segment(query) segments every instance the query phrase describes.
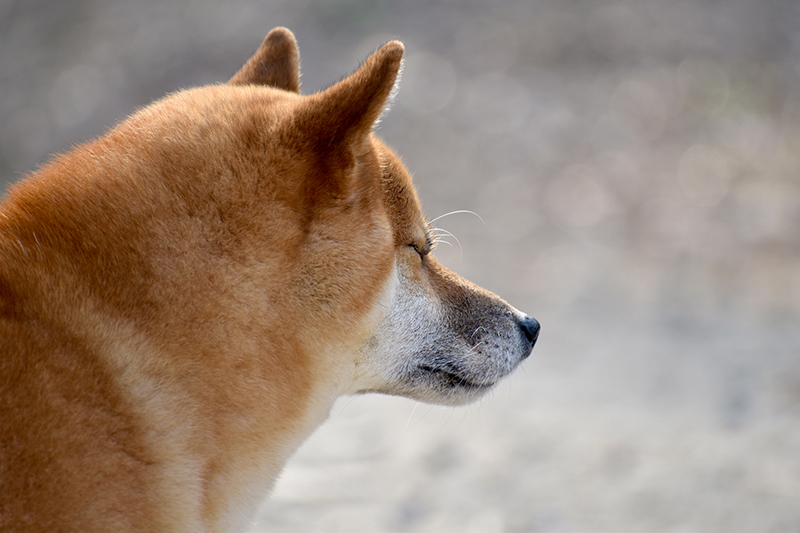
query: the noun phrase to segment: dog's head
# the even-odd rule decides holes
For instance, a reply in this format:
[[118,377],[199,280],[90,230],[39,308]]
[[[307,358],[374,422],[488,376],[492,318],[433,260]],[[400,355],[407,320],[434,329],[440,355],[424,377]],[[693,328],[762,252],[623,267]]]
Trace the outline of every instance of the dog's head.
[[[529,356],[540,331],[538,321],[518,311],[493,294],[474,285],[442,266],[431,253],[437,241],[423,215],[411,178],[398,157],[371,132],[395,91],[404,48],[400,42],[390,42],[375,52],[353,75],[297,104],[287,120],[309,134],[299,143],[318,159],[316,166],[323,171],[310,179],[309,190],[335,198],[339,211],[362,211],[373,230],[369,231],[352,226],[352,234],[373,239],[350,245],[345,238],[329,243],[337,247],[360,246],[373,263],[367,270],[355,275],[343,265],[330,283],[346,292],[361,284],[371,285],[378,276],[380,290],[366,293],[352,289],[359,302],[374,310],[354,354],[352,380],[344,392],[380,392],[406,396],[433,403],[460,404],[477,398]],[[292,33],[280,27],[269,34],[256,55],[228,82],[235,85],[262,84],[295,93],[299,92],[298,52]],[[321,287],[314,288],[316,302],[342,301]],[[329,250],[331,261],[338,261],[349,252]],[[297,138],[286,141],[297,144]]]

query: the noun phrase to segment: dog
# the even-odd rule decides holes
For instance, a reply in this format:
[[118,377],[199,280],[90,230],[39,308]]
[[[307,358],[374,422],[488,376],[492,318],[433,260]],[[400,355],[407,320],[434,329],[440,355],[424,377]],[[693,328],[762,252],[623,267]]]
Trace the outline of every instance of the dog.
[[481,396],[529,356],[539,334],[539,322],[441,266],[431,254],[437,239],[422,213],[411,178],[398,157],[372,132],[394,94],[405,47],[390,41],[370,56],[353,74],[317,94],[300,95],[298,45],[289,29],[275,28],[254,55],[227,83],[176,92],[138,111],[102,136],[55,158],[11,188],[0,206],[0,531],[232,531],[246,528],[289,457],[326,417],[338,396],[374,392],[404,396],[427,402],[458,406]]

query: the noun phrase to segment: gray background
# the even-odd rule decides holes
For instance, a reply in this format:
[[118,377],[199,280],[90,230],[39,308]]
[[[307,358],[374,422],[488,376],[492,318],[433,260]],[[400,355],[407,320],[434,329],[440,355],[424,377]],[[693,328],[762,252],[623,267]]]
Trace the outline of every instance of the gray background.
[[481,215],[455,214],[436,222],[461,241],[437,250],[443,263],[541,320],[544,330],[531,359],[485,400],[465,408],[432,407],[401,399],[371,396],[339,400],[331,418],[295,456],[259,516],[258,531],[798,531],[800,519],[800,178],[800,2],[771,0],[573,1],[282,1],[0,0],[0,182],[14,181],[56,152],[99,134],[138,107],[172,90],[226,80],[253,52],[271,27],[284,24],[294,31],[301,47],[303,92],[314,92],[350,73],[373,48],[393,37],[407,44],[406,66],[398,100],[379,131],[411,168],[429,217],[465,208]]

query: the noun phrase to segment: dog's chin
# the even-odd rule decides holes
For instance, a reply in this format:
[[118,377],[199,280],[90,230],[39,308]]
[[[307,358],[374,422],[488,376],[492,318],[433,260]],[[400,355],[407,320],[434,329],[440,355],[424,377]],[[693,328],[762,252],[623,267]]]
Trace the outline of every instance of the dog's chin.
[[415,371],[413,381],[416,385],[415,389],[420,391],[423,397],[417,398],[431,403],[443,403],[451,405],[459,405],[468,403],[479,398],[495,385],[495,380],[488,380],[484,378],[473,377],[454,370],[434,366],[420,365]]
[[402,395],[424,403],[449,406],[460,406],[468,404],[478,400],[491,389],[494,385],[483,385],[479,386],[467,385],[461,385],[449,388],[433,387],[426,389],[417,389],[404,391]]
[[461,387],[444,390],[437,388],[419,388],[397,387],[388,387],[384,389],[366,389],[358,391],[358,394],[376,393],[407,398],[429,404],[448,406],[462,406],[473,402],[479,399],[493,387],[490,385],[477,388],[467,388]]
[[496,382],[483,379],[472,378],[443,369],[430,367],[418,367],[412,374],[406,377],[402,382],[375,389],[362,390],[358,393],[378,393],[405,397],[426,403],[439,405],[456,406],[465,405],[477,400],[493,388]]

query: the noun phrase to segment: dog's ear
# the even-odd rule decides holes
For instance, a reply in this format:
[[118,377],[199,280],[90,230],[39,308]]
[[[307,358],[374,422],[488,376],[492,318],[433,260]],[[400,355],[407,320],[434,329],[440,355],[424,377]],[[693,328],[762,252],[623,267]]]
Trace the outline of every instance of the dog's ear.
[[291,31],[281,26],[270,31],[257,51],[246,63],[227,83],[235,85],[244,85],[253,84],[273,87],[293,92],[299,92],[300,85],[299,74],[299,52],[295,38]]
[[336,151],[365,137],[373,128],[392,99],[401,68],[404,46],[398,41],[391,41],[372,54],[353,74],[321,92],[308,97],[306,104],[297,111],[295,124],[306,134],[306,140],[315,143],[314,150],[322,155]]

